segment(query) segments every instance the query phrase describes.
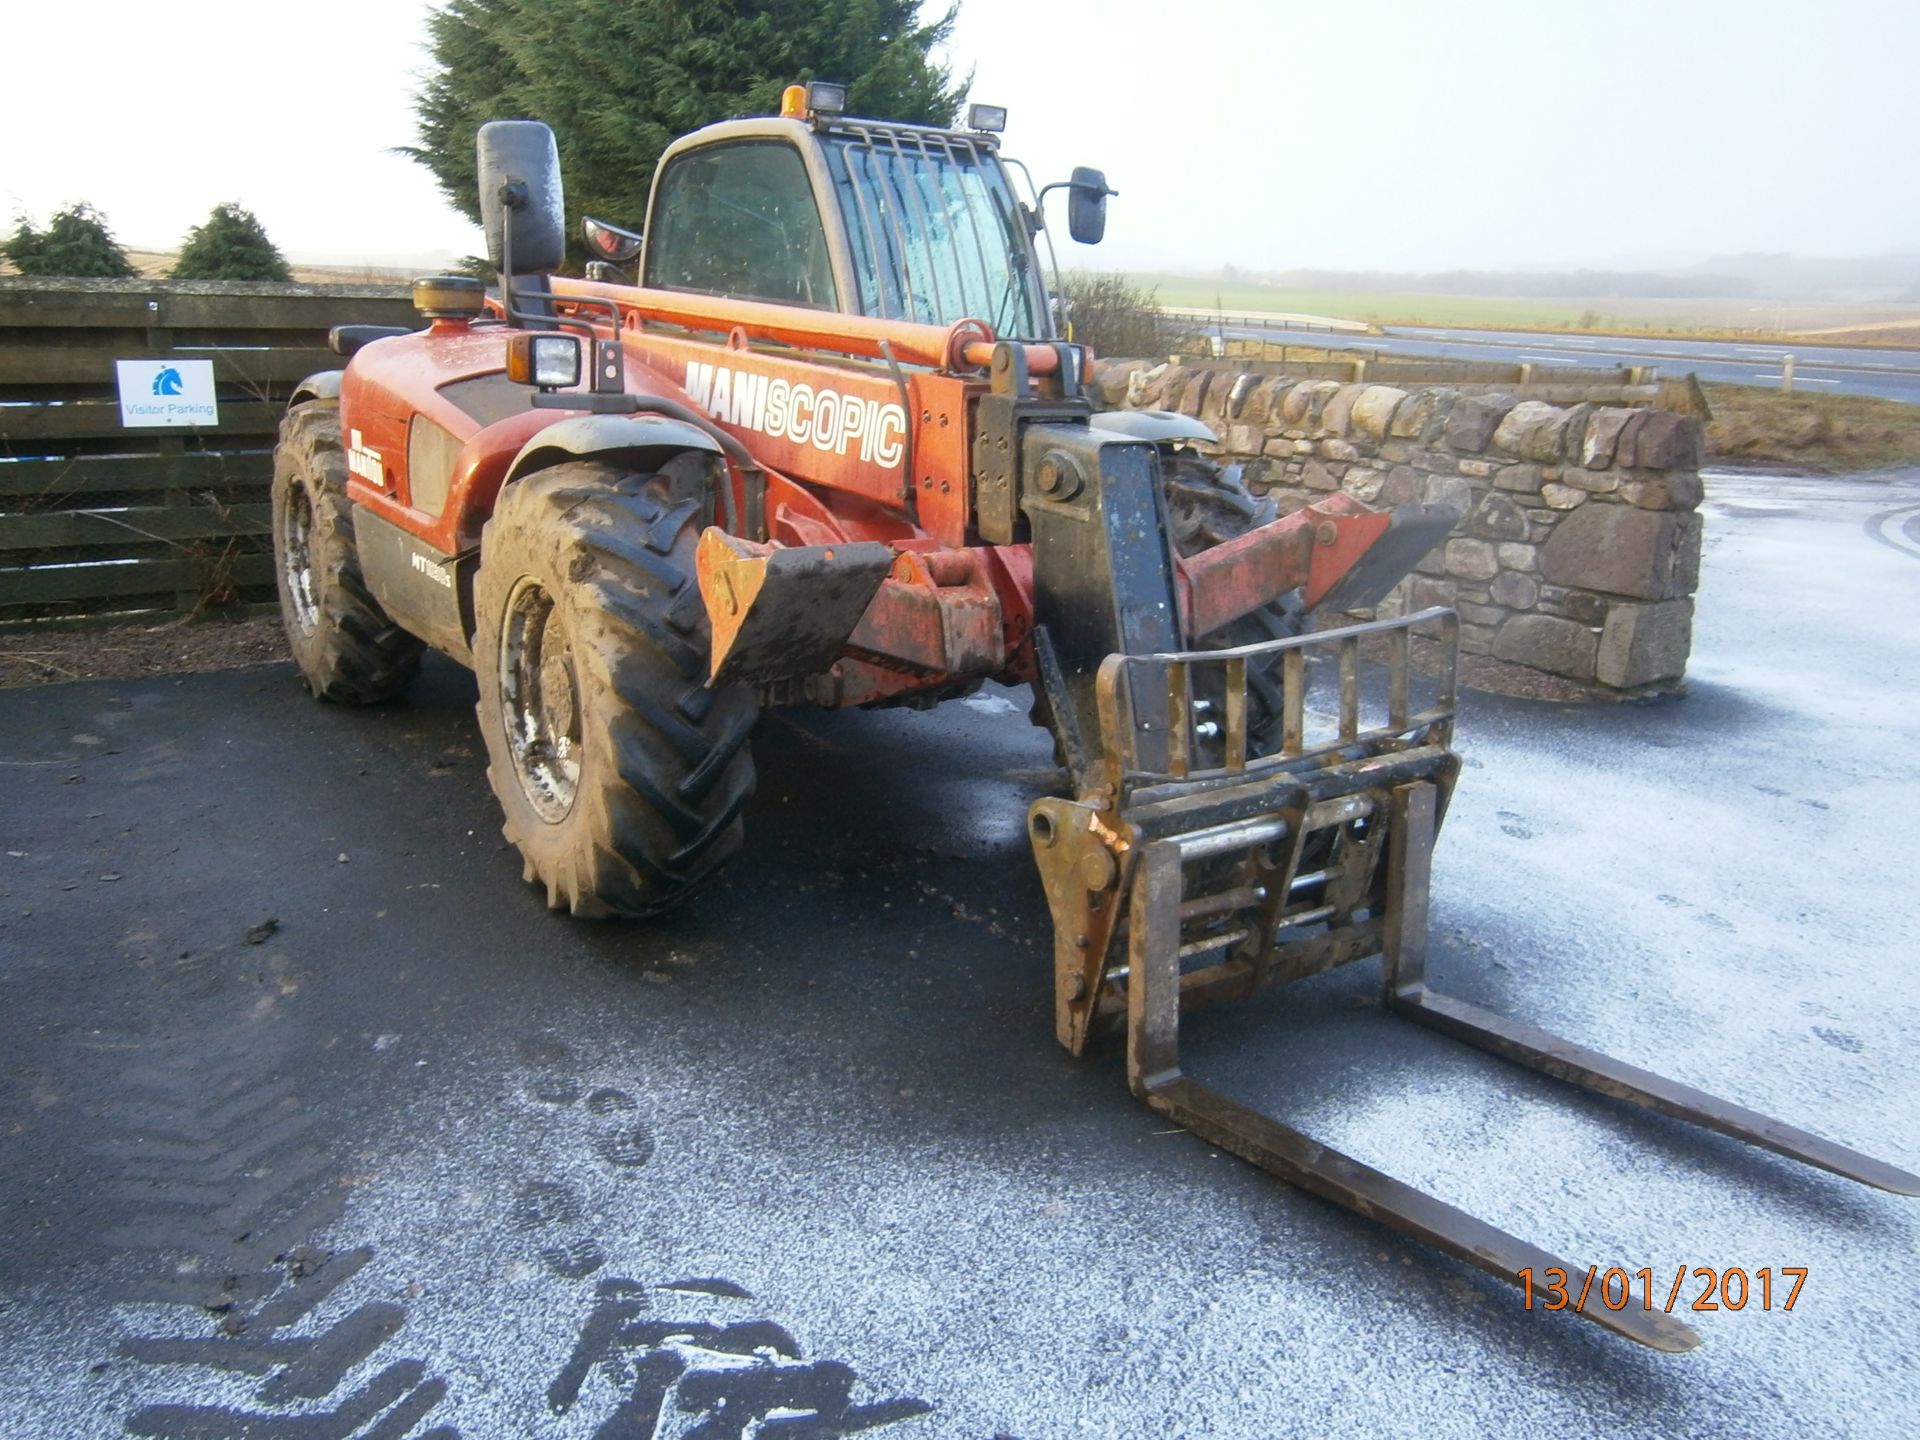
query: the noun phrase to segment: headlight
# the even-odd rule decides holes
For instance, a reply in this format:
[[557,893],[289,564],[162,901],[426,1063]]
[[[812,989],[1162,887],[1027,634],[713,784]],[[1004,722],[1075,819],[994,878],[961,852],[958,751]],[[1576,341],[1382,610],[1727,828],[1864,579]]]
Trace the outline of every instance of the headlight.
[[534,385],[543,390],[574,387],[579,383],[581,372],[581,347],[578,338],[567,335],[519,333],[510,338],[508,350],[507,377],[516,383]]
[[534,383],[541,388],[568,388],[579,384],[581,364],[581,348],[578,340],[570,336],[535,336],[532,342]]

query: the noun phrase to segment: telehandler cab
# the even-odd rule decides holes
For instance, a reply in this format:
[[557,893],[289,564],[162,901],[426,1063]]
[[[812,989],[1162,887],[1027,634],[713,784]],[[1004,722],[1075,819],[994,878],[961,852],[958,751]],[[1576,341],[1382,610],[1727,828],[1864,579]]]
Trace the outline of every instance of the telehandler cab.
[[[555,278],[565,252],[557,150],[544,124],[494,121],[478,133],[480,192],[498,294],[459,276],[417,282],[423,332],[341,327],[333,344],[349,363],[303,382],[292,399],[277,452],[272,514],[283,615],[299,669],[316,697],[361,704],[399,696],[428,644],[474,668],[491,782],[528,880],[575,916],[650,915],[688,898],[738,849],[753,772],[748,739],[762,706],[929,705],[993,681],[1031,685],[1072,793],[1032,804],[1028,829],[1053,919],[1057,1037],[1072,1052],[1123,1028],[1131,1088],[1157,1111],[1280,1176],[1508,1280],[1564,1263],[1184,1077],[1176,1045],[1181,1011],[1380,955],[1390,1008],[1527,1066],[1880,1187],[1913,1195],[1920,1178],[1427,988],[1423,975],[1430,851],[1455,781],[1451,611],[1310,632],[1308,616],[1373,604],[1451,529],[1456,513],[1418,505],[1380,514],[1340,493],[1286,516],[1188,448],[1212,434],[1177,414],[1095,412],[1085,350],[1064,338],[1038,253],[1044,192],[1019,191],[987,106],[954,132],[843,117],[832,86],[789,89],[779,116],[713,124],[670,145],[654,178],[643,237],[587,219],[596,280]],[[1689,1349],[1699,1337],[1664,1313],[1590,1306],[1584,1317],[1661,1350]],[[1101,172],[1080,168],[1065,185],[1073,237],[1099,240],[1109,191]],[[1430,684],[1410,663],[1415,633],[1437,640],[1443,672]]]

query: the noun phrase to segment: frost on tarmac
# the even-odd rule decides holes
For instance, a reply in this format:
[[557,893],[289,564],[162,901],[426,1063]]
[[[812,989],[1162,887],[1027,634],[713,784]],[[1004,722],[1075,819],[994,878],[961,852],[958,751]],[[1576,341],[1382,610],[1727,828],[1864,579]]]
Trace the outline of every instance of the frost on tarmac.
[[[1906,1436],[1920,1407],[1920,1324],[1905,1288],[1920,1229],[1914,1205],[1575,1091],[1384,1015],[1367,965],[1195,1017],[1184,1054],[1200,1077],[1362,1160],[1582,1265],[1807,1267],[1796,1309],[1688,1314],[1706,1342],[1685,1357],[1653,1355],[1569,1317],[1523,1311],[1517,1293],[1216,1153],[1127,1098],[1113,1053],[1075,1063],[1051,1045],[1044,932],[1019,823],[1046,745],[998,691],[937,712],[776,721],[765,730],[747,868],[684,919],[620,934],[550,918],[511,882],[518,869],[477,838],[452,867],[425,868],[439,837],[491,833],[484,785],[431,770],[472,701],[456,690],[377,717],[311,710],[207,676],[211,704],[129,688],[154,747],[169,724],[214,746],[250,825],[170,871],[167,907],[215,906],[279,916],[280,1008],[261,1022],[348,1191],[309,1245],[372,1258],[284,1336],[322,1337],[373,1305],[405,1310],[399,1327],[341,1373],[331,1399],[289,1399],[281,1413],[319,1412],[408,1360],[445,1391],[415,1427],[482,1436],[1260,1437],[1282,1435]],[[1459,731],[1467,767],[1436,855],[1433,980],[1452,992],[1911,1167],[1920,1160],[1920,1071],[1905,980],[1916,939],[1909,816],[1920,802],[1911,607],[1920,567],[1861,529],[1899,497],[1884,486],[1713,478],[1691,695],[1619,711],[1471,700]],[[214,1334],[212,1316],[114,1298],[142,1273],[129,1251],[101,1245],[15,1283],[38,1232],[6,1225],[0,1432],[109,1434],[162,1406],[260,1410],[263,1376],[130,1359],[123,1341]],[[250,889],[296,866],[304,837],[275,827],[289,794],[343,751],[370,771],[311,839],[313,888],[273,902]],[[57,940],[10,924],[0,982],[60,962]],[[23,848],[36,851],[77,820],[67,791]],[[163,761],[129,746],[125,784],[136,788]],[[86,793],[116,824],[107,762]],[[84,687],[59,687],[31,704],[82,706]],[[29,733],[0,707],[0,738]],[[114,863],[138,885],[140,853]]]

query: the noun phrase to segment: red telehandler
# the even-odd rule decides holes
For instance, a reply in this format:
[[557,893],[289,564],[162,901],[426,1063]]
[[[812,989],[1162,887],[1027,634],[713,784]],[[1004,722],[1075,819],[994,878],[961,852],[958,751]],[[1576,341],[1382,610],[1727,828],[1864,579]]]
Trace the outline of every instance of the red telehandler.
[[[567,280],[559,162],[550,130],[536,121],[493,121],[478,136],[480,194],[498,293],[456,276],[416,284],[424,331],[342,327],[333,336],[346,368],[310,377],[292,397],[276,458],[273,523],[283,613],[298,667],[316,697],[361,704],[399,696],[429,645],[474,668],[491,782],[529,881],[576,916],[647,916],[686,899],[738,851],[753,775],[749,736],[763,706],[930,705],[993,681],[1030,685],[1072,792],[1032,804],[1028,829],[1054,923],[1057,1036],[1076,1055],[1100,1034],[1123,1029],[1131,1088],[1157,1111],[1280,1176],[1514,1283],[1564,1263],[1183,1076],[1177,1050],[1181,1011],[1379,955],[1390,1008],[1521,1064],[1889,1190],[1920,1194],[1914,1175],[1429,989],[1423,974],[1431,848],[1456,779],[1450,610],[1313,632],[1309,616],[1374,604],[1459,518],[1436,506],[1378,513],[1338,493],[1284,517],[1191,449],[1211,432],[1177,414],[1098,412],[1088,392],[1089,355],[1067,339],[1042,274],[1043,197],[1061,187],[1075,240],[1100,239],[1109,188],[1095,169],[1037,192],[997,143],[1002,113],[978,106],[957,131],[844,117],[836,86],[790,88],[779,116],[717,123],[674,142],[658,162],[643,236],[586,219],[591,279]],[[1699,1337],[1664,1313],[1589,1306],[1584,1317],[1661,1350],[1689,1349]],[[1438,641],[1439,680],[1414,674],[1414,635]]]

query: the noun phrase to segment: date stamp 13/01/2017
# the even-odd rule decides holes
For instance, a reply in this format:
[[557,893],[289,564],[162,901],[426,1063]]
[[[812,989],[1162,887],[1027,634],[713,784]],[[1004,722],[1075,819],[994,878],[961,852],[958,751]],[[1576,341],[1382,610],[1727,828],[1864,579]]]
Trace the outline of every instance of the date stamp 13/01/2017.
[[1683,1263],[1674,1271],[1671,1286],[1666,1285],[1664,1269],[1658,1278],[1658,1288],[1665,1291],[1664,1304],[1656,1296],[1656,1273],[1650,1266],[1631,1271],[1621,1266],[1589,1266],[1582,1275],[1557,1267],[1520,1269],[1525,1309],[1571,1310],[1581,1314],[1594,1302],[1615,1313],[1636,1304],[1649,1312],[1658,1307],[1670,1315],[1677,1308],[1695,1311],[1732,1310],[1793,1310],[1808,1275],[1807,1267],[1786,1266],[1761,1268],[1690,1266]]

